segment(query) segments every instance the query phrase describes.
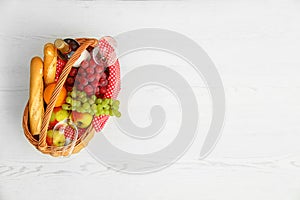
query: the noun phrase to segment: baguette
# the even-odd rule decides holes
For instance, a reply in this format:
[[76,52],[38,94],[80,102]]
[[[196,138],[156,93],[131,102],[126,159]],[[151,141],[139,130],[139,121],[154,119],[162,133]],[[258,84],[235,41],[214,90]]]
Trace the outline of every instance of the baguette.
[[30,84],[29,105],[29,117],[30,131],[32,135],[36,135],[40,134],[42,122],[42,120],[44,113],[43,91],[44,87],[43,78],[43,62],[41,58],[39,57],[33,57],[31,61],[30,68]]
[[55,46],[51,43],[46,43],[44,47],[44,79],[45,85],[47,85],[54,82],[55,80],[56,69],[57,57],[57,50]]

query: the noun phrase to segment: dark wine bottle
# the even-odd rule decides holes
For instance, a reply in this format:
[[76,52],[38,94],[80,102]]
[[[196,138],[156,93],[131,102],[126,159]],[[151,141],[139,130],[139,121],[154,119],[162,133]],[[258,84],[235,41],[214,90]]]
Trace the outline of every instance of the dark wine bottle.
[[74,53],[79,47],[80,46],[78,42],[77,41],[73,39],[68,38],[63,40],[61,39],[56,39],[54,43],[55,47],[59,50],[59,56],[64,60],[69,60]]
[[[61,39],[56,39],[54,43],[55,46],[58,50],[59,57],[66,61],[68,61],[74,53],[79,47],[80,45],[76,40],[69,38],[63,40]],[[86,59],[90,59],[90,53],[86,50],[85,49],[79,58],[74,64],[73,67],[79,67],[81,62]]]

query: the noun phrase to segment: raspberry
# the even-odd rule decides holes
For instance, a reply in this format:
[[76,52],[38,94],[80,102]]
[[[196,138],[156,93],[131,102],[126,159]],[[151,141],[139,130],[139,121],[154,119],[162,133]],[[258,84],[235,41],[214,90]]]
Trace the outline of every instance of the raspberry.
[[102,87],[101,86],[100,91],[101,94],[105,94],[107,90],[106,87]]
[[57,81],[58,80],[60,75],[61,75],[63,69],[66,63],[65,61],[59,58],[57,60],[56,68],[55,81]]
[[108,83],[109,82],[105,79],[101,78],[99,81],[99,85],[102,87],[107,85]]

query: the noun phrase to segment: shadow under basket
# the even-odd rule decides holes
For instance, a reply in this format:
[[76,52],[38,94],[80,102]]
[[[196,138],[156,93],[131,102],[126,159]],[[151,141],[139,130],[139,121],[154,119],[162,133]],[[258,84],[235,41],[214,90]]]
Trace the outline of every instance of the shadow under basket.
[[[97,39],[83,38],[78,38],[76,39],[80,44],[80,46],[68,61],[63,69],[61,74],[58,80],[49,102],[45,109],[44,115],[42,121],[42,125],[40,134],[35,136],[31,134],[29,127],[29,105],[28,101],[24,110],[22,124],[24,133],[29,142],[37,149],[44,154],[48,154],[55,157],[62,156],[68,156],[77,153],[82,149],[88,145],[88,143],[93,137],[96,131],[92,124],[88,127],[84,133],[75,141],[71,144],[61,147],[49,146],[46,141],[47,133],[48,128],[52,112],[54,108],[55,103],[59,93],[63,87],[64,84],[70,72],[73,65],[80,56],[83,51],[89,47],[94,47],[100,43]],[[108,88],[109,87],[116,89],[108,95],[104,95],[108,98],[116,98],[119,91],[119,74],[120,70],[119,68],[118,61],[116,61],[117,65],[112,67],[115,67],[113,75],[118,76],[112,78],[113,82],[109,82]],[[109,117],[107,116],[103,123],[102,128]],[[109,73],[108,81],[110,79],[111,73]],[[113,81],[118,80],[117,83]],[[109,72],[111,66],[109,66]]]

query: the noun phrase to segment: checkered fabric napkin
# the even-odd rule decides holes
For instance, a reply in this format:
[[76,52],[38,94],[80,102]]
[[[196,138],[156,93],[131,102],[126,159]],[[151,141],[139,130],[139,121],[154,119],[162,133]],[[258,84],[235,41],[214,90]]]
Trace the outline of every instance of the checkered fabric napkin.
[[[107,59],[108,64],[109,63],[113,63],[113,64],[109,66],[109,73],[107,91],[105,95],[104,94],[104,98],[113,98],[113,99],[117,98],[117,96],[120,90],[120,66],[118,61],[115,56],[114,49],[108,42],[107,40],[103,39],[102,38],[99,42],[99,47],[102,52]],[[109,118],[109,116],[105,115],[100,115],[102,116],[94,117],[94,118],[92,122],[92,125],[96,131],[96,132],[100,132],[103,128]],[[73,140],[74,138],[74,131],[71,127],[67,127],[69,128],[66,128],[64,133],[65,137],[70,139]],[[85,130],[86,129],[78,129],[78,139],[84,134]]]
[[[117,96],[120,90],[120,66],[118,60],[116,60],[110,67],[109,65],[109,74],[108,81],[109,83],[107,87],[107,91],[105,95],[104,94],[104,98],[111,98],[115,99]],[[116,56],[113,52],[114,50],[106,40],[103,39],[99,41],[99,45],[100,49],[105,49],[104,53],[108,60],[108,63],[113,63],[113,62],[116,58],[114,57]],[[103,115],[98,117],[94,117],[92,124],[96,131],[96,132],[100,132],[103,128],[105,124],[109,117],[110,116]]]
[[[65,137],[70,139],[72,142],[75,138],[74,139],[75,135],[75,130],[69,126],[67,126],[64,131],[64,133]],[[81,136],[85,133],[86,129],[78,128],[78,137],[77,139],[81,138]]]

